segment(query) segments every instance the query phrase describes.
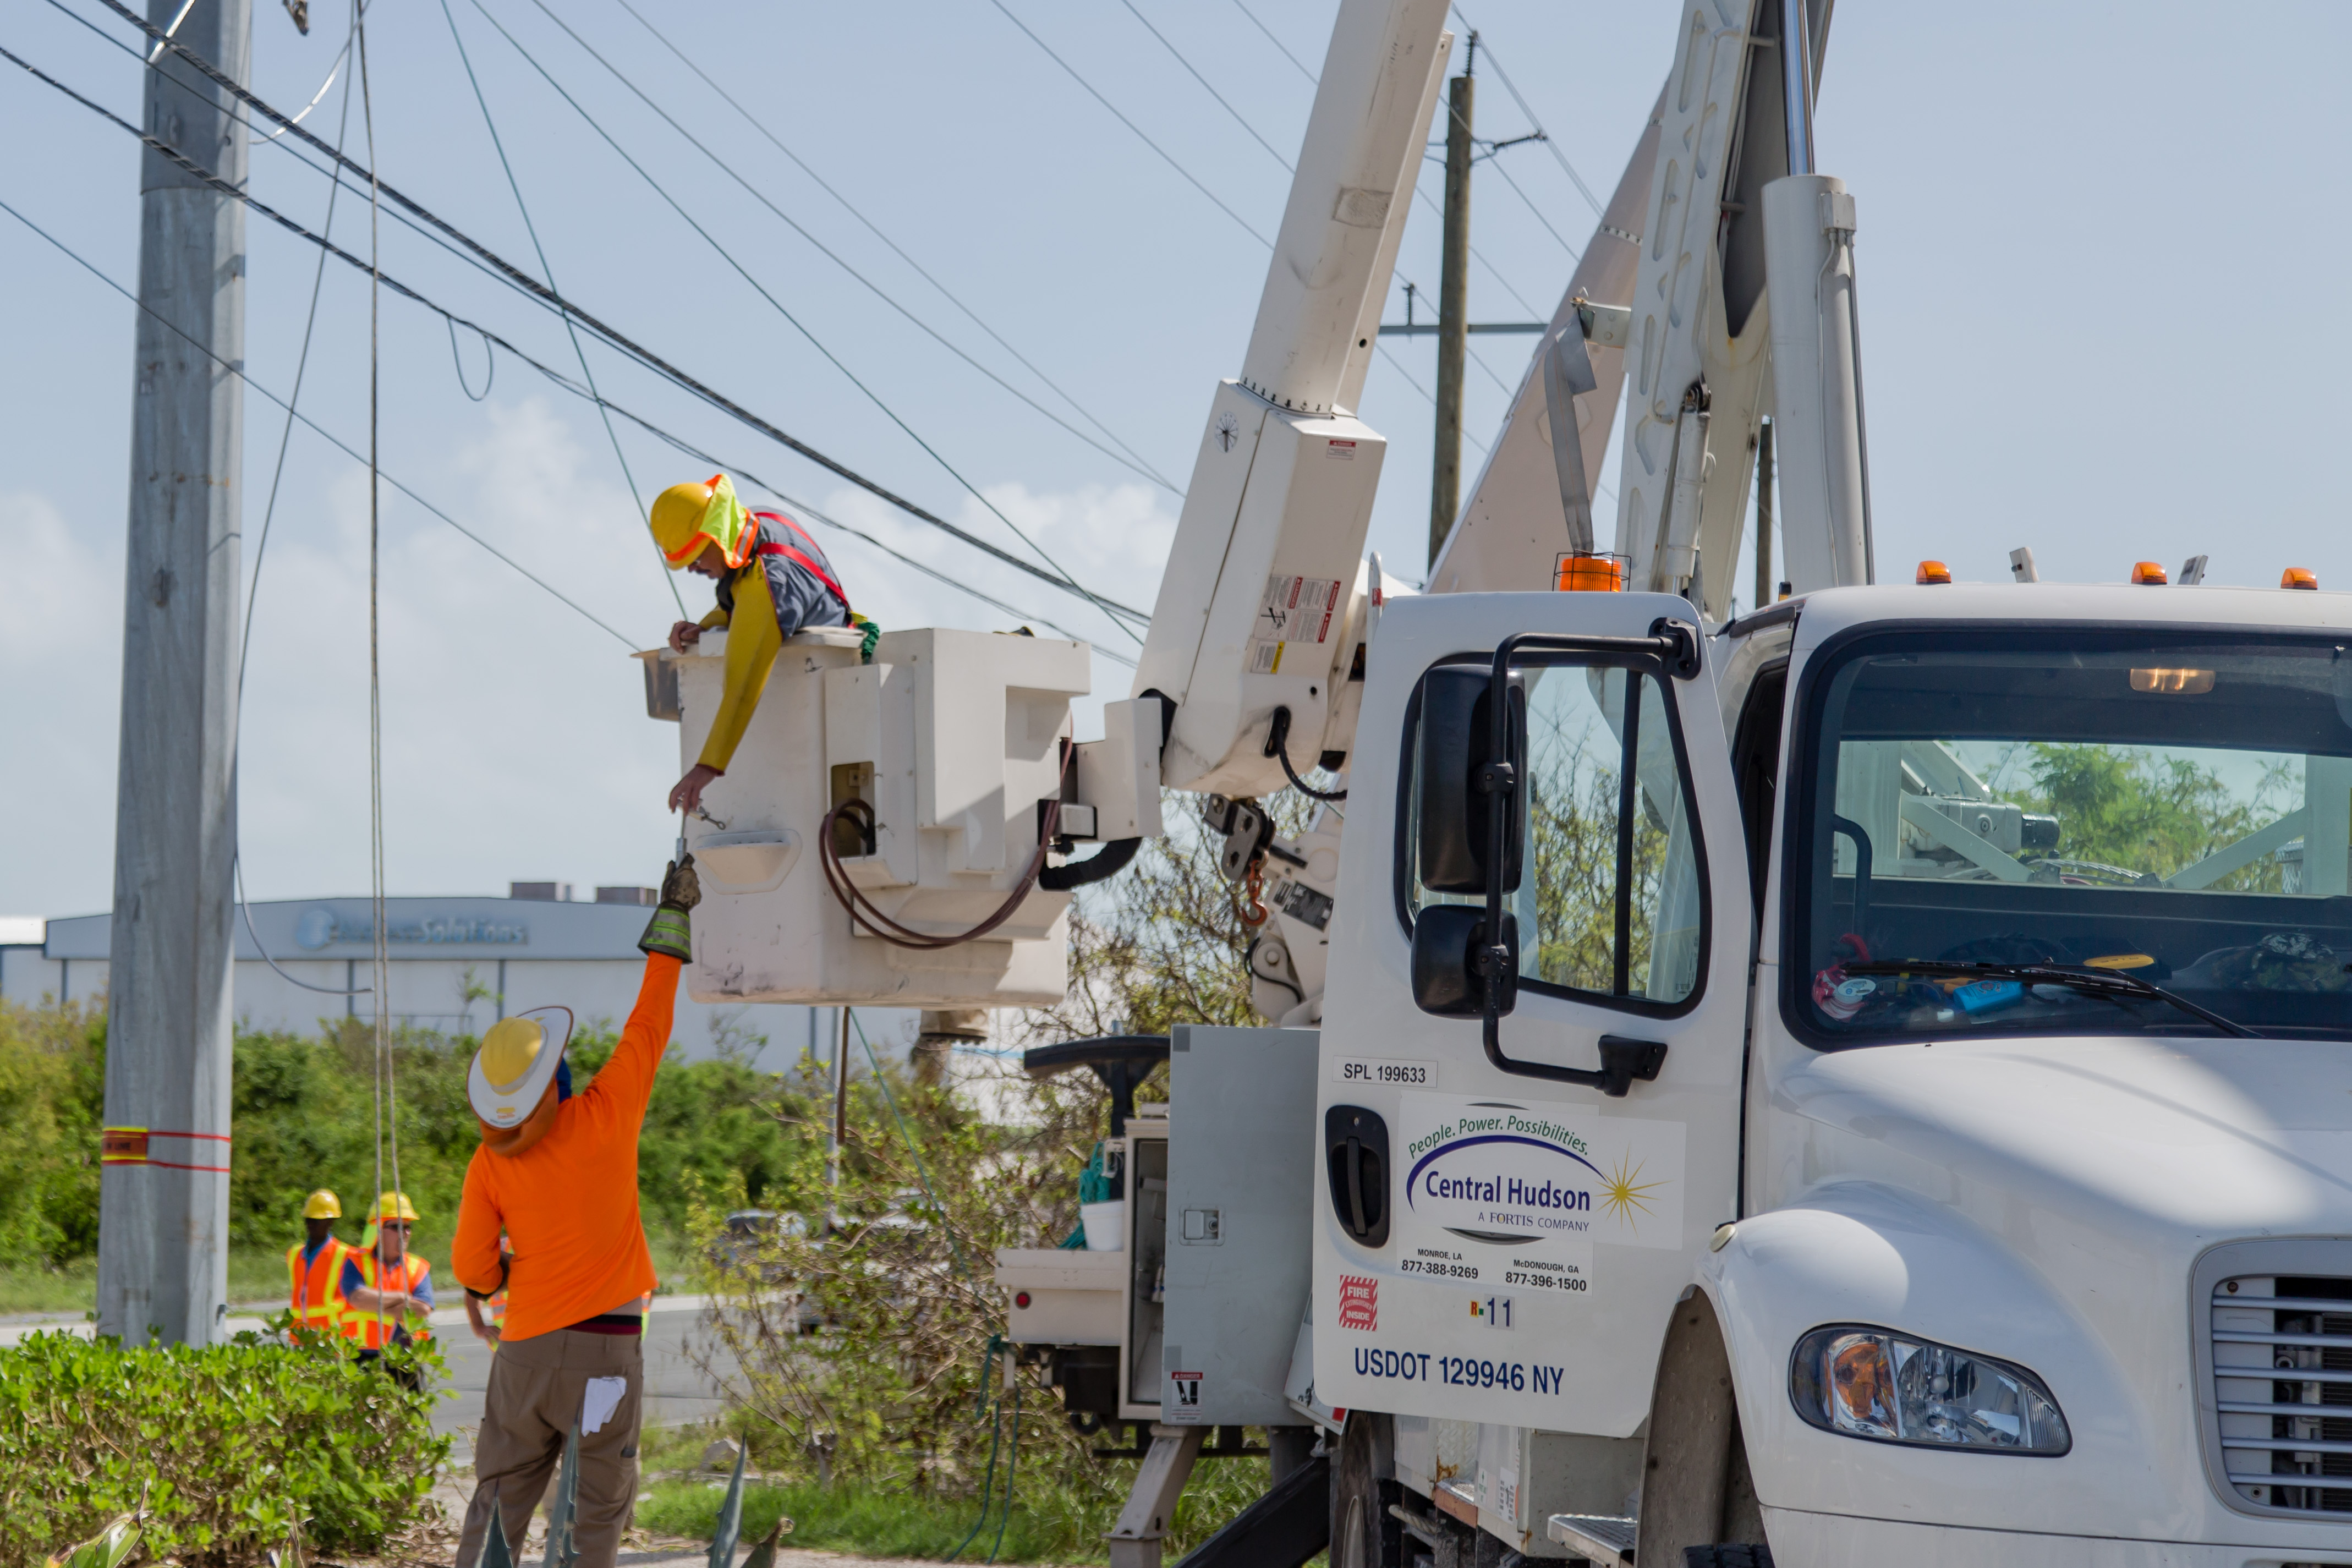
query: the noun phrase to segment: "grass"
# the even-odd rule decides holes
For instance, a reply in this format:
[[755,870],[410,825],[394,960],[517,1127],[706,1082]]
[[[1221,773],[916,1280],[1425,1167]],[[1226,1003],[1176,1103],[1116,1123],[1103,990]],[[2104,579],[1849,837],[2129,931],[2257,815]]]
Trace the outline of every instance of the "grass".
[[[1014,1504],[1006,1516],[1001,1475],[982,1528],[981,1500],[912,1493],[890,1483],[747,1482],[741,1539],[758,1541],[782,1515],[795,1521],[786,1542],[794,1547],[835,1549],[869,1555],[945,1561],[961,1546],[961,1563],[1097,1563],[1108,1558],[1105,1542],[1135,1477],[1135,1460],[1095,1461],[1074,1470],[1042,1477],[1027,1469],[1016,1478]],[[1193,1472],[1163,1546],[1163,1560],[1176,1562],[1262,1494],[1268,1476],[1264,1461],[1203,1461]],[[726,1485],[723,1479],[701,1476],[656,1481],[635,1510],[635,1523],[664,1533],[702,1538],[711,1535]],[[710,1428],[679,1429],[658,1447],[647,1436],[647,1470],[692,1462],[713,1434]]]
[[[92,1257],[56,1268],[27,1267],[0,1268],[0,1315],[45,1313],[82,1314],[95,1311],[97,1264]],[[289,1289],[283,1248],[232,1248],[227,1262],[227,1298],[233,1309],[263,1306],[273,1310],[285,1304]],[[695,1289],[689,1245],[681,1239],[658,1233],[648,1237],[649,1249],[665,1290]],[[446,1306],[457,1304],[457,1289],[447,1278],[447,1237],[427,1237],[418,1249],[435,1267],[436,1293]],[[343,1237],[355,1242],[356,1231]],[[288,1236],[289,1246],[299,1229]]]

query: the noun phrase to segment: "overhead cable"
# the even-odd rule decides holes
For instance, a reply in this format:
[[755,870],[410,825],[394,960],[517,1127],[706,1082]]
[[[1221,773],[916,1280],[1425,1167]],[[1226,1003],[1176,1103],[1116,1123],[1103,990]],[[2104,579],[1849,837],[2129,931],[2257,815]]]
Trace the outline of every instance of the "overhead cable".
[[[241,365],[220,357],[138,298],[137,293],[122,286],[2,198],[0,207],[68,258],[274,405],[355,461],[365,464],[364,455],[251,378]],[[635,651],[636,643],[388,473],[383,480],[554,598]]]
[[[1218,104],[1247,133],[1287,172],[1296,174],[1296,168],[1291,160],[1284,155],[1223,95],[1177,47],[1137,8],[1132,0],[1120,0],[1125,6],[1164,49]],[[1412,376],[1383,343],[1377,347],[1383,357],[1387,357],[1407,383],[1434,405],[1434,397]],[[1485,360],[1473,349],[1467,351],[1470,356],[1488,376],[1507,395],[1513,390]],[[1506,290],[1519,300],[1517,292],[1492,264],[1473,247],[1474,258],[1487,267]],[[1433,211],[1439,210],[1416,183],[1414,195]],[[1531,315],[1538,312],[1521,299],[1520,303]],[[1300,68],[1311,83],[1318,79],[1301,65]],[[1277,49],[1283,47],[1268,34]],[[1292,57],[1293,65],[1299,63]]]
[[1207,199],[1263,246],[1272,248],[1272,242],[1223,201],[1150,136],[1037,35],[1001,0],[990,0],[998,10],[1091,96]]
[[541,0],[531,0],[541,12],[635,97],[767,210],[885,304],[985,378],[1066,432],[1107,457],[1167,489],[1181,495],[1175,486],[1147,465],[1101,442],[1041,404],[961,348],[875,283],[791,216],[688,129]]
[[[688,54],[679,48],[627,0],[614,2],[714,92],[719,100],[725,103],[953,306],[1113,444],[1147,469],[1152,468],[1138,451],[1047,374],[934,276],[745,107],[740,95],[728,91]],[[1181,497],[1183,489],[1171,485]]]
[[[742,424],[903,511],[1054,586],[1139,621],[1149,621],[1147,613],[1093,594],[1070,579],[1045,571],[961,528],[795,437],[608,325],[389,184],[378,182],[383,195],[466,250],[504,281],[553,310],[569,314],[611,346]],[[1,47],[0,56],[121,128],[189,172],[364,272],[368,265],[185,159],[182,154]],[[372,173],[252,94],[202,57],[173,42],[170,51],[265,118],[285,127],[360,180],[373,181]],[[160,31],[116,0],[100,0],[108,8],[160,40]],[[443,308],[387,276],[383,281],[395,291],[446,315]]]
[[[920,560],[895,549],[868,531],[842,521],[740,465],[711,454],[622,405],[606,401],[605,407],[690,458],[741,477],[759,489],[776,496],[798,512],[862,542],[915,571],[1022,621],[1034,621],[1076,641],[1088,641],[1051,619],[994,597]],[[390,474],[383,479],[422,508],[634,651],[635,643]],[[492,333],[409,290],[387,275],[385,284],[442,315],[445,320],[475,331],[567,392],[587,400],[592,395],[580,384]],[[355,462],[365,462],[362,453],[255,381],[242,368],[206,352],[221,367]],[[0,207],[92,275],[150,315],[157,314],[134,294],[2,199]],[[1096,651],[1131,668],[1135,662],[1110,648],[1097,647]],[[192,344],[195,341],[159,315],[155,318]],[[1008,563],[1027,571],[1027,563],[1015,559]]]
[[[440,6],[507,181],[544,275],[551,289],[558,285],[514,173],[447,0],[440,0]],[[621,470],[633,511],[641,501],[640,493],[600,394],[595,397],[600,418]],[[592,394],[597,394],[595,380],[574,322],[567,311],[563,321],[582,374]],[[688,614],[677,584],[656,542],[652,545],[664,583],[672,595],[681,619]],[[452,326],[453,362],[456,356],[456,343]],[[461,390],[464,386],[461,366],[459,372]]]
[[[525,60],[588,124],[704,241],[854,386],[961,486],[1077,592],[1095,605],[1118,629],[1140,645],[1142,639],[1129,622],[1113,614],[1114,605],[1097,597],[1062,568],[1044,548],[1034,541],[854,373],[795,315],[750,272],[720,241],[610,135],[478,0],[472,0],[475,7]],[[1148,623],[1147,614],[1117,606],[1137,621]]]
[[[1539,119],[1512,81],[1489,43],[1486,49],[1492,68],[1529,123],[1540,135],[1544,144],[1597,216],[1605,217],[1605,208],[1543,127]],[[1449,6],[1466,31],[1476,32],[1475,28],[1456,4]]]

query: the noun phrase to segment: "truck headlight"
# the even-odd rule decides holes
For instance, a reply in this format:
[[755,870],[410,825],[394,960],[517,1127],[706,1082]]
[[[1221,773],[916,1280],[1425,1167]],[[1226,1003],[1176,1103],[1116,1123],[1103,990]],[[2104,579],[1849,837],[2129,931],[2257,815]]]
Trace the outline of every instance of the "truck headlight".
[[2022,1367],[1881,1329],[1847,1325],[1816,1329],[1800,1341],[1790,1364],[1790,1394],[1800,1417],[1821,1429],[1867,1439],[1914,1445],[1956,1447],[2024,1454],[2061,1456],[2071,1447],[2071,1435],[2056,1402],[2038,1377]]

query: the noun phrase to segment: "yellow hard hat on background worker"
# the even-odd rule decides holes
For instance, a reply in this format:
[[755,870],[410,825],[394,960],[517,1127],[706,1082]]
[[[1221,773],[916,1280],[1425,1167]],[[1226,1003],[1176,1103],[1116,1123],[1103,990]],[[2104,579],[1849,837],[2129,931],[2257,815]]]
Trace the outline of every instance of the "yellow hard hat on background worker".
[[329,1189],[319,1189],[312,1192],[306,1200],[301,1212],[304,1219],[330,1219],[341,1217],[341,1211],[338,1195]]
[[360,1245],[361,1250],[374,1247],[381,1221],[387,1217],[414,1224],[419,1220],[419,1214],[404,1192],[387,1191],[381,1194],[364,1215],[364,1227]]

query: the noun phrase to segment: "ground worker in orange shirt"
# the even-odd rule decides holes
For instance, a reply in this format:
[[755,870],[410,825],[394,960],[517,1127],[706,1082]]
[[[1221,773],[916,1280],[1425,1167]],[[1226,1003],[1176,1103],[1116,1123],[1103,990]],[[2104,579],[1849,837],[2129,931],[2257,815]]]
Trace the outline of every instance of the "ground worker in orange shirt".
[[815,540],[781,512],[749,510],[738,498],[729,476],[720,473],[703,482],[675,485],[656,498],[650,511],[650,529],[670,568],[718,579],[718,607],[699,622],[677,621],[670,631],[668,647],[680,653],[696,645],[704,629],[718,627],[729,631],[721,700],[699,760],[672,790],[667,809],[692,813],[708,785],[724,773],[758,704],[782,643],[809,626],[842,626],[863,619],[853,615],[839,581]]
[[[360,1247],[348,1253],[341,1279],[346,1335],[355,1345],[362,1363],[379,1363],[385,1346],[430,1341],[429,1318],[436,1303],[429,1262],[407,1250],[417,1212],[404,1192],[385,1192],[377,1198]],[[415,1390],[418,1380],[405,1374],[400,1381]]]
[[640,948],[648,954],[639,997],[614,1051],[583,1092],[569,1092],[569,1014],[561,1007],[504,1019],[486,1033],[468,1072],[467,1093],[483,1133],[466,1176],[452,1263],[457,1280],[477,1299],[509,1292],[475,1450],[476,1489],[467,1512],[456,1561],[478,1563],[494,1510],[507,1542],[519,1544],[575,1426],[579,1429],[575,1535],[580,1568],[612,1568],[636,1491],[645,1296],[657,1284],[639,1215],[637,1140],[673,1022],[677,975],[690,954],[689,910],[700,899],[691,856],[669,868]]
[[340,1199],[329,1189],[312,1191],[302,1206],[306,1240],[289,1247],[287,1258],[289,1271],[290,1308],[295,1326],[328,1335],[341,1335],[344,1329],[341,1278],[345,1261],[354,1250],[333,1236],[334,1222],[341,1217]]

